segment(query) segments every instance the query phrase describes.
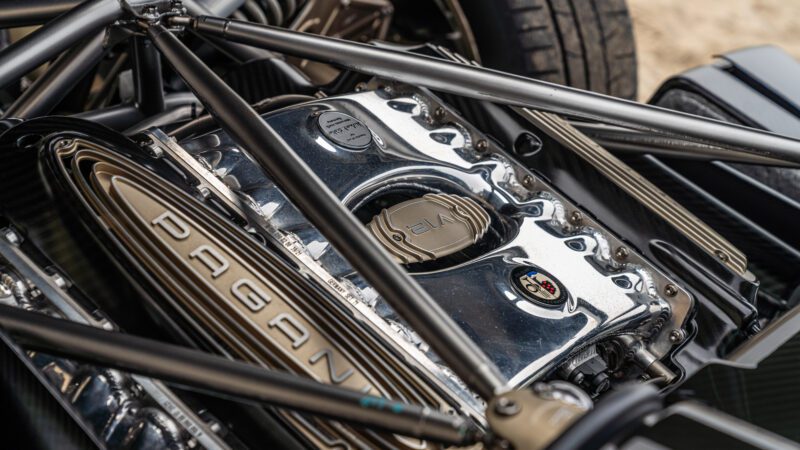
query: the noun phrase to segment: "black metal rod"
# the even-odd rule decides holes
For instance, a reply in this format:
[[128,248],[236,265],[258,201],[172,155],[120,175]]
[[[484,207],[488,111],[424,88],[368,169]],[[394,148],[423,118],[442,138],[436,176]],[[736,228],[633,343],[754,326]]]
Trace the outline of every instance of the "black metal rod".
[[800,162],[800,141],[763,131],[643,104],[493,70],[395,50],[240,21],[209,17],[198,17],[194,22],[194,32],[327,63],[390,80],[417,85],[461,96],[520,107],[528,107],[580,118],[666,134],[690,140],[716,145],[738,151],[745,151],[762,156]]
[[0,4],[0,28],[8,28],[42,24],[66,12],[80,4],[82,0],[3,0]]
[[72,115],[74,117],[98,123],[115,130],[121,131],[127,129],[146,119],[139,109],[134,105],[122,104],[83,112]]
[[38,29],[0,52],[0,87],[4,87],[70,47],[80,40],[92,36],[100,29],[110,24],[121,15],[123,11],[119,2],[115,0],[89,0]]
[[259,115],[194,54],[160,24],[148,27],[148,34],[164,57],[217,120],[223,129],[264,167],[272,179],[288,197],[329,240],[333,245],[353,266],[420,335],[465,383],[483,398],[489,399],[505,388],[505,383],[497,368],[425,291],[401,267],[397,265],[357,219],[341,204],[339,200],[305,163]]
[[[126,130],[146,120],[146,118],[137,106],[126,104],[121,104],[99,109],[92,110],[72,115],[74,117],[98,123],[118,131]],[[165,106],[167,110],[172,110],[179,107],[188,106],[193,107],[198,111],[202,109],[202,106],[193,94],[187,92],[181,93],[167,94],[165,97]]]
[[133,76],[136,99],[136,103],[140,110],[147,116],[162,113],[165,109],[164,90],[160,54],[148,39],[137,35],[131,41],[131,48],[133,68]]
[[196,119],[198,114],[198,106],[193,104],[187,104],[167,109],[160,113],[148,116],[142,121],[124,130],[123,134],[130,136],[154,127],[160,127],[194,119]]
[[[204,114],[196,119],[181,126],[171,131],[168,135],[179,141],[186,138],[208,132],[218,128],[218,126],[212,115]],[[291,94],[288,94],[264,99],[252,105],[253,109],[260,115],[265,113],[271,111],[302,102],[313,101],[315,97],[303,95]]]
[[47,114],[61,102],[71,89],[85,77],[89,71],[97,65],[102,58],[104,53],[103,43],[104,39],[104,32],[99,32],[94,37],[67,51],[48,67],[44,73],[16,99],[12,105],[5,111],[3,118],[17,118],[26,119]]
[[580,121],[571,121],[572,125],[607,149],[618,152],[638,154],[650,154],[681,159],[712,161],[722,161],[799,168],[800,164],[778,159],[768,158],[750,153],[733,151],[711,145],[693,142],[612,125],[603,124]]
[[[236,61],[242,63],[257,60],[271,59],[277,57],[274,53],[267,50],[239,44],[227,41],[223,39],[203,38],[213,46]],[[189,0],[183,4],[189,13],[194,16],[211,15],[227,16],[237,8],[230,10],[235,2],[225,1],[218,2],[220,7],[224,8],[223,13],[211,13],[211,7],[215,5],[207,5],[203,2],[199,0]]]
[[145,338],[113,332],[0,304],[0,326],[25,348],[89,362],[155,378],[214,395],[269,404],[400,434],[449,444],[462,445],[476,442],[479,432],[468,419],[438,412],[427,407],[407,404],[365,394],[290,374],[277,372],[203,352]]

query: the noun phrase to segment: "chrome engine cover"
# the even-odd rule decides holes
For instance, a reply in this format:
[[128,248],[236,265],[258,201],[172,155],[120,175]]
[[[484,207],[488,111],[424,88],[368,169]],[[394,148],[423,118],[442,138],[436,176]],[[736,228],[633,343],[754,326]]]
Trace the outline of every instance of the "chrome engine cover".
[[[364,220],[365,226],[383,208],[430,194],[460,197],[480,206],[491,219],[490,230],[456,258],[406,266],[430,294],[499,367],[512,386],[524,386],[568,361],[570,357],[591,344],[618,334],[630,334],[642,339],[651,353],[660,359],[668,355],[674,344],[669,338],[670,331],[683,329],[693,302],[688,293],[559,193],[516,162],[428,92],[396,85],[307,103],[266,115],[264,119],[347,206]],[[252,225],[264,228],[309,273],[353,311],[353,316],[408,356],[408,360],[475,405],[468,392],[390,308],[286,198],[253,159],[221,131],[176,144],[157,131],[150,137],[178,163],[193,170],[217,193],[246,211]],[[551,290],[551,294],[535,295],[542,286]]]

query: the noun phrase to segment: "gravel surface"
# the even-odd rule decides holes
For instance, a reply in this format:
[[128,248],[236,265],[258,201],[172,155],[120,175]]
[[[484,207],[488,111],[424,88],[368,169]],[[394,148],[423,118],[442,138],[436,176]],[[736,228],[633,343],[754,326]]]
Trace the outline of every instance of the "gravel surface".
[[675,73],[711,61],[712,56],[729,50],[757,45],[770,44],[778,45],[800,60],[800,0],[627,0],[633,18],[639,64],[639,98],[646,101],[662,81]]

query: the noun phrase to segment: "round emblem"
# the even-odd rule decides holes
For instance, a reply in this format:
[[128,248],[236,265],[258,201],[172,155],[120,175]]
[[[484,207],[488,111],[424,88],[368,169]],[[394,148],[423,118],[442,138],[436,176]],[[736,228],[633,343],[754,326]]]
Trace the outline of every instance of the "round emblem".
[[334,143],[346,148],[356,150],[362,150],[368,147],[372,141],[372,136],[368,127],[363,123],[357,119],[345,114],[339,112],[329,111],[319,115],[318,120],[318,124],[325,137]]
[[548,306],[557,306],[565,303],[567,296],[567,292],[557,280],[553,276],[539,268],[531,266],[522,266],[512,270],[512,276],[513,284],[522,295],[529,300]]

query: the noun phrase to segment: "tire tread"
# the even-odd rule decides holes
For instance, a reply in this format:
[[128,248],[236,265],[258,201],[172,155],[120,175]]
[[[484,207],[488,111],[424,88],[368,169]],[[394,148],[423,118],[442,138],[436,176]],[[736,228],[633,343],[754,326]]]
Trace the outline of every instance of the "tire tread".
[[[490,11],[499,18],[491,32],[508,33],[501,44],[496,44],[491,48],[508,53],[501,59],[498,55],[495,67],[557,83],[630,99],[635,99],[637,85],[636,58],[631,21],[625,0],[493,0],[491,9],[485,5],[478,7],[484,16]],[[486,0],[461,0],[468,12],[470,4]],[[482,55],[490,67],[494,61],[491,54]],[[480,27],[476,27],[479,43],[488,37],[479,35]]]

